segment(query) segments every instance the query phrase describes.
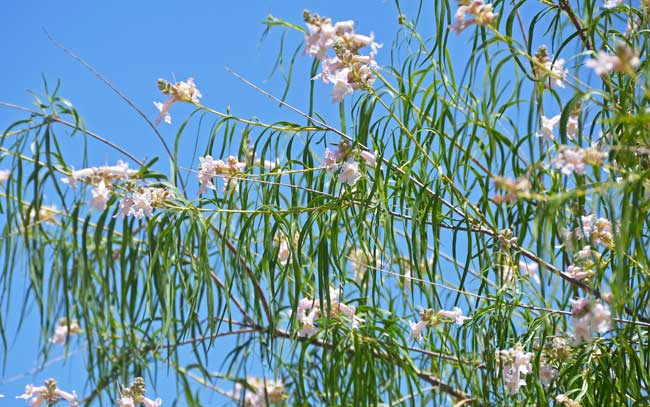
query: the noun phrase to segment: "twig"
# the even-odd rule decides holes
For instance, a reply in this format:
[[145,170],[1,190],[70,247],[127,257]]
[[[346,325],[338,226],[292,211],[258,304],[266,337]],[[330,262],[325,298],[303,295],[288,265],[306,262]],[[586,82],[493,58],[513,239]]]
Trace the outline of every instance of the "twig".
[[60,118],[56,116],[49,115],[27,108],[17,105],[1,101],[0,102],[0,106],[2,106],[18,110],[30,113],[30,114],[45,118],[48,120],[59,123],[74,129],[78,130],[116,150],[128,157],[140,166],[144,166],[144,162],[138,159],[129,152],[110,141],[92,132]]
[[568,17],[576,28],[581,39],[584,45],[587,50],[593,51],[593,48],[586,34],[585,35],[585,30],[567,0],[560,0],[558,4],[559,8],[567,13]]
[[[101,73],[94,69],[91,65],[68,49],[63,45],[57,41],[45,30],[45,34],[52,43],[93,73],[98,78],[138,113],[150,126],[163,146],[177,173],[178,171],[177,164],[172,152],[164,138],[155,125],[142,110],[123,93],[119,90],[105,77]],[[183,191],[185,192],[185,185],[182,177],[179,177]]]

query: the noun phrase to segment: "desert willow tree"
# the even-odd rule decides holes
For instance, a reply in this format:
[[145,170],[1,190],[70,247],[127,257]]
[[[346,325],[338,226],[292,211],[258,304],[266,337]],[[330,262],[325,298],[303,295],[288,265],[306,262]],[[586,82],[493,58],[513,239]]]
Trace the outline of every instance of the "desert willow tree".
[[[418,34],[419,18],[398,13],[400,30],[393,42],[356,31],[352,20],[336,21],[310,11],[287,20],[268,17],[268,30],[285,30],[284,41],[304,44],[284,60],[312,62],[311,75],[298,81],[310,87],[310,98],[291,105],[239,77],[299,120],[248,119],[201,104],[200,80],[160,81],[159,117],[148,115],[154,133],[170,127],[176,104],[187,103],[197,108],[189,120],[213,120],[213,126],[198,139],[196,160],[181,163],[179,150],[187,122],[181,123],[174,146],[163,146],[172,164],[168,172],[157,160],[143,161],[82,126],[77,110],[54,90],[39,100],[35,111],[2,103],[30,114],[4,130],[2,141],[2,320],[7,322],[9,295],[20,278],[28,278],[29,289],[24,304],[36,304],[42,323],[44,359],[54,345],[85,349],[88,386],[84,395],[58,388],[55,380],[28,385],[22,397],[33,405],[172,405],[174,400],[158,400],[155,389],[156,368],[170,369],[178,377],[178,405],[204,405],[214,391],[242,406],[296,405],[355,406],[369,405],[650,406],[650,311],[648,211],[650,151],[646,52],[649,46],[650,5],[637,1],[475,1],[435,2],[426,19],[436,34],[429,40]],[[62,129],[99,140],[124,155],[124,161],[102,166],[95,151],[84,159],[64,155]],[[325,120],[317,110],[331,101],[340,105],[340,118]],[[3,322],[3,346],[9,346]]]

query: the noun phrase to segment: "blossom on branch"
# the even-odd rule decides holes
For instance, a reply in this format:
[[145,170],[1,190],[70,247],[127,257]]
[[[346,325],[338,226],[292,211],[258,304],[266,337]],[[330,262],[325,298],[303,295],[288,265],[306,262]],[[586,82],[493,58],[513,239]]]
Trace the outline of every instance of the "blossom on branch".
[[170,97],[163,103],[155,101],[154,104],[160,113],[155,122],[159,124],[162,119],[168,124],[171,124],[171,117],[169,111],[173,103],[178,102],[185,102],[195,104],[199,104],[199,100],[202,96],[201,92],[196,87],[193,78],[189,78],[185,81],[180,81],[174,84],[171,83],[163,79],[159,79],[157,83],[159,90],[164,94],[170,95]]
[[471,25],[487,26],[495,22],[498,14],[493,12],[493,4],[487,4],[482,0],[459,0],[458,2],[459,6],[454,16],[455,22],[451,25],[449,27],[452,31],[458,34]]
[[68,402],[70,407],[78,407],[79,405],[76,392],[69,393],[62,390],[57,387],[56,379],[46,379],[43,386],[34,386],[30,384],[26,386],[25,391],[22,395],[16,396],[17,399],[23,399],[27,401],[31,407],[49,406],[53,405],[62,399]]

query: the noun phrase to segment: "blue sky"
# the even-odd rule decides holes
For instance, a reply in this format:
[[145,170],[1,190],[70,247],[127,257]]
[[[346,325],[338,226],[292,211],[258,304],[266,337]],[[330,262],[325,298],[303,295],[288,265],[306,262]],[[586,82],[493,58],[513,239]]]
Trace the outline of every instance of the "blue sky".
[[[157,113],[152,101],[163,99],[156,87],[157,78],[181,80],[193,75],[203,95],[202,104],[223,111],[227,109],[242,117],[257,117],[268,122],[282,119],[301,120],[246,86],[224,70],[226,65],[279,96],[283,90],[279,75],[269,78],[276,59],[281,30],[276,30],[261,42],[264,26],[260,23],[270,14],[302,25],[302,10],[306,8],[337,20],[354,19],[360,33],[375,32],[377,40],[389,47],[399,27],[397,21],[398,13],[392,2],[375,0],[353,1],[243,1],[231,2],[197,1],[180,2],[90,1],[65,1],[51,2],[26,0],[4,5],[0,39],[4,60],[0,67],[0,101],[31,107],[32,97],[26,90],[42,93],[42,76],[53,86],[59,78],[62,82],[61,95],[74,104],[84,120],[87,128],[111,140],[140,158],[162,156],[162,150],[150,128],[132,109],[91,73],[48,40],[45,31],[96,68],[153,119]],[[45,368],[43,372],[21,376],[35,367],[38,360],[39,323],[37,313],[32,311],[17,336],[9,331],[10,344],[4,372],[0,373],[0,393],[6,396],[0,405],[26,405],[13,397],[21,393],[27,383],[40,384],[45,377],[56,377],[63,389],[76,389],[81,396],[86,395],[81,352]],[[296,69],[296,83],[289,97],[290,102],[302,108],[307,106],[310,58],[300,56]],[[91,166],[111,163],[122,157],[100,145],[90,143],[89,159]],[[192,109],[188,105],[172,107],[173,126],[160,125],[160,130],[168,141],[173,140],[177,126]],[[317,110],[327,116],[336,114],[337,108],[329,102],[329,86],[317,85]],[[13,293],[14,303],[7,323],[11,329],[16,328],[19,303],[26,286],[17,282]],[[0,127],[4,128],[26,114],[0,107]],[[154,392],[170,405],[176,394],[176,388],[163,382]],[[78,137],[64,148],[70,158],[81,151],[81,143]],[[301,34],[294,32],[286,37],[288,48],[292,50],[303,40]],[[387,62],[387,53],[379,52],[379,64]],[[51,357],[61,355],[61,349],[55,347]],[[80,342],[73,342],[71,352],[78,348]]]

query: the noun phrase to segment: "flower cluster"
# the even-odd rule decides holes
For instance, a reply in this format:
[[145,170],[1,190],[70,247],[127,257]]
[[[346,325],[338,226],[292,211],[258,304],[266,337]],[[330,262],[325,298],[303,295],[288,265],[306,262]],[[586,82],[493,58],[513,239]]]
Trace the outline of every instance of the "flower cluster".
[[78,407],[79,405],[76,392],[68,393],[58,388],[56,380],[52,379],[46,379],[43,386],[34,386],[30,384],[26,386],[24,394],[15,397],[18,399],[23,399],[27,401],[31,407],[49,406],[53,405],[62,399],[68,402],[70,407]]
[[212,182],[212,178],[216,176],[224,178],[224,192],[236,192],[238,189],[238,182],[237,175],[242,173],[246,167],[246,162],[241,162],[234,156],[229,156],[226,161],[220,160],[215,161],[211,155],[207,155],[199,158],[200,164],[197,176],[200,184],[199,193],[203,193],[210,189],[215,189],[215,186]]
[[136,377],[133,381],[130,387],[123,387],[118,402],[118,407],[135,407],[142,404],[146,407],[162,407],[162,400],[158,397],[155,401],[144,396],[146,392],[144,379],[141,377]]
[[[371,70],[378,68],[374,58],[381,45],[374,41],[374,35],[367,36],[354,33],[354,21],[343,21],[333,24],[330,19],[305,10],[304,19],[309,31],[305,37],[306,43],[305,54],[312,56],[321,61],[322,72],[313,79],[321,78],[324,83],[333,85],[332,102],[341,102],[345,96],[351,94],[358,89],[369,89],[375,80]],[[359,50],[367,46],[371,48],[371,53],[367,55],[360,55]],[[335,53],[332,57],[328,56],[330,49]]]
[[523,176],[519,177],[515,180],[508,178],[496,176],[494,180],[495,188],[505,191],[505,194],[495,194],[492,198],[495,203],[514,203],[518,197],[528,197],[530,194],[531,184],[529,179]]
[[[61,179],[62,182],[68,184],[71,188],[76,189],[79,182],[92,184],[90,206],[101,211],[105,210],[109,199],[116,183],[121,182],[128,184],[137,177],[138,171],[129,169],[129,164],[118,160],[117,165],[85,168],[80,170],[72,171],[71,174]],[[136,203],[146,210],[129,213],[127,208],[126,212],[122,211],[121,214],[130,214],[139,215],[144,212],[150,217],[151,211],[142,200],[150,197],[148,195],[138,196],[139,192],[135,192],[132,198],[122,198],[121,205],[126,205],[134,199]]]
[[593,58],[586,61],[585,65],[588,67],[593,69],[596,74],[601,75],[606,75],[612,72],[625,72],[634,68],[640,64],[640,60],[635,50],[631,48],[624,43],[619,43],[616,47],[616,52],[614,55],[602,50]]
[[81,332],[80,326],[76,320],[69,320],[66,318],[60,318],[57,323],[54,334],[49,340],[50,343],[63,345],[66,343],[70,336]]
[[135,178],[137,175],[138,171],[129,169],[128,163],[118,160],[117,164],[110,166],[92,167],[86,168],[72,172],[69,176],[62,178],[61,181],[69,185],[73,188],[77,188],[77,182],[81,181],[87,183],[94,185],[97,185],[102,182],[109,184],[118,181],[126,181]]
[[[573,233],[573,236],[580,241],[585,241],[592,244],[594,246],[603,246],[610,247],[613,243],[612,224],[607,218],[596,218],[596,214],[589,214],[591,215],[581,216],[580,223]],[[592,251],[590,245],[588,250]]]
[[[492,24],[496,19],[499,13],[494,13],[492,4],[487,4],[482,0],[458,0],[458,4],[459,6],[454,16],[455,22],[449,26],[450,30],[459,33],[469,26],[474,25],[486,26]],[[469,14],[470,18],[466,19]]]
[[496,353],[502,363],[501,368],[504,383],[510,394],[516,394],[522,386],[526,386],[525,376],[532,372],[532,368],[531,359],[533,355],[531,352],[524,352],[520,344],[517,344],[514,348],[506,350],[500,350]]
[[283,402],[287,397],[283,381],[258,378],[250,376],[246,378],[246,384],[245,388],[241,383],[236,383],[233,391],[231,397],[236,400],[241,400],[240,397],[243,391],[243,406],[248,407],[266,407],[273,404]]
[[[327,307],[327,303],[322,303],[317,299],[313,299],[305,297],[300,300],[296,314],[296,320],[302,325],[300,330],[297,333],[299,337],[305,337],[314,335],[318,333],[319,329],[315,324],[316,319],[322,316]],[[345,315],[350,322],[353,329],[358,327],[363,320],[356,315],[356,308],[345,304],[339,301],[339,292],[331,287],[329,288],[330,297],[329,318],[338,318],[341,314]]]
[[572,316],[571,320],[573,327],[574,335],[574,342],[576,345],[586,341],[592,341],[593,330],[599,333],[605,333],[612,329],[611,312],[608,306],[598,301],[592,303],[589,299],[581,298],[570,301],[572,308],[571,312]]
[[133,216],[137,219],[147,218],[153,216],[153,208],[162,207],[167,199],[172,195],[167,188],[161,187],[141,187],[120,199],[120,208],[115,217],[120,217]]
[[537,63],[534,70],[537,79],[543,82],[545,87],[552,89],[556,87],[564,88],[564,82],[568,74],[568,70],[564,68],[565,59],[560,58],[553,60],[550,56],[546,47],[543,45],[538,48],[537,54],[535,54],[534,59]]
[[437,326],[440,322],[449,321],[454,321],[457,325],[462,326],[466,320],[472,319],[463,315],[462,310],[458,307],[454,307],[452,311],[446,310],[440,310],[436,312],[435,310],[431,309],[424,310],[420,312],[420,321],[416,322],[408,321],[410,326],[411,331],[408,340],[411,341],[413,340],[418,341],[422,338],[422,332],[428,325]]
[[354,150],[345,142],[341,142],[336,150],[325,148],[324,159],[326,167],[329,172],[334,172],[339,171],[338,176],[338,182],[353,186],[362,176],[359,166],[359,161],[354,157],[358,154],[359,158],[362,159],[367,167],[372,168],[377,165],[377,153],[365,150]]
[[189,103],[198,104],[199,100],[202,96],[201,92],[196,87],[193,78],[189,78],[185,81],[181,81],[173,84],[163,79],[159,79],[157,83],[159,89],[162,93],[171,96],[163,103],[155,101],[154,104],[160,113],[156,120],[156,124],[159,124],[162,119],[168,124],[171,124],[171,117],[169,111],[173,103],[180,101]]
[[585,175],[586,165],[590,165],[599,167],[603,165],[608,156],[607,152],[602,151],[597,147],[593,146],[585,149],[575,146],[571,146],[561,145],[558,150],[557,156],[553,158],[551,163],[552,167],[560,171],[562,174],[569,175],[574,174]]

